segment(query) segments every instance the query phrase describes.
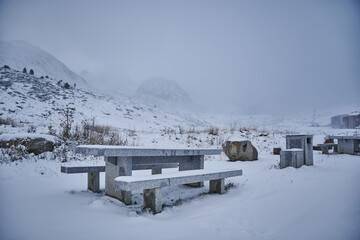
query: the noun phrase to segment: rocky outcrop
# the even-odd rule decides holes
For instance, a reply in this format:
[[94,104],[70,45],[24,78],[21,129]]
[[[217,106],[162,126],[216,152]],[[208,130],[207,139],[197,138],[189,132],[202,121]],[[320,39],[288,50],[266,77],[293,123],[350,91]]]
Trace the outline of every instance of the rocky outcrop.
[[234,141],[228,141],[224,143],[222,147],[224,152],[230,160],[231,161],[250,161],[257,160],[258,158],[258,152],[257,150],[252,144],[249,140],[238,140]]
[[53,136],[38,134],[3,134],[5,135],[0,135],[0,148],[10,148],[13,146],[17,147],[18,146],[24,146],[26,151],[29,153],[33,153],[36,155],[40,154],[44,152],[50,152],[54,150],[54,147],[60,144],[60,140]]

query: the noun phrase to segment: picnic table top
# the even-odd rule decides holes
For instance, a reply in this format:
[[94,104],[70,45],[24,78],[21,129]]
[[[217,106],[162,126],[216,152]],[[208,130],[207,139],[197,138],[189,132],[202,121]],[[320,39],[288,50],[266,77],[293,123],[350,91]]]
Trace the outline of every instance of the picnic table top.
[[356,139],[360,140],[360,136],[329,136],[326,138],[331,139],[354,139],[358,140]]
[[309,134],[290,134],[286,135],[286,138],[296,138],[309,137],[313,137],[313,135]]
[[75,153],[78,153],[88,155],[106,156],[115,157],[137,157],[160,156],[188,156],[211,155],[220,155],[222,150],[215,148],[151,148],[137,147],[121,146],[99,145],[81,145],[76,147]]

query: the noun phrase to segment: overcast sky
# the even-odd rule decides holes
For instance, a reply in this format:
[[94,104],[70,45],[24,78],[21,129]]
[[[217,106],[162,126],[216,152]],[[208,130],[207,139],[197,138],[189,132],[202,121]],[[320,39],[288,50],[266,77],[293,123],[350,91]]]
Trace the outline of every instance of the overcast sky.
[[0,40],[24,40],[49,52],[63,62],[76,73],[86,70],[97,76],[110,76],[115,81],[127,79],[138,83],[153,77],[163,77],[177,81],[190,95],[196,101],[206,105],[226,106],[237,111],[249,113],[266,113],[298,109],[312,111],[326,103],[360,103],[360,1],[333,0],[319,1],[314,0],[254,1],[170,1],[62,1],[0,0]]

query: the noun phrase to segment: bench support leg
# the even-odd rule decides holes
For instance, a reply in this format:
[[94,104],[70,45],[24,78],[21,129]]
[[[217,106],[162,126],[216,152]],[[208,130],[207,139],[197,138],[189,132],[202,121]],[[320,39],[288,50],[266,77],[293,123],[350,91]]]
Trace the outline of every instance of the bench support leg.
[[99,181],[99,174],[100,176],[99,172],[88,172],[88,189],[94,192],[100,192]]
[[334,147],[334,151],[333,149],[334,153],[336,153],[338,152],[338,146],[336,144]]
[[322,148],[322,154],[329,154],[329,150],[327,146],[323,147]]
[[160,213],[162,210],[162,199],[161,188],[155,188],[153,189],[146,189],[143,191],[143,195],[144,207],[149,208],[155,213]]
[[225,188],[224,183],[224,179],[219,179],[215,180],[210,180],[210,193],[215,193],[224,194]]
[[156,168],[152,169],[152,175],[161,174],[162,174],[162,169],[161,168],[157,169]]

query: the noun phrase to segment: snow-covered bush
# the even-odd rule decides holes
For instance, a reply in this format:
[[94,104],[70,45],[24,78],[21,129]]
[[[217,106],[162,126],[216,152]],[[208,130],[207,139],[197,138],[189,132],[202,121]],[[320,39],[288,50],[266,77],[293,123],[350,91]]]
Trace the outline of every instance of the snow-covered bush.
[[16,145],[18,146],[13,145],[9,148],[0,148],[0,153],[1,157],[0,158],[0,162],[7,162],[20,160],[27,157],[28,155],[28,153],[25,146],[21,145]]

